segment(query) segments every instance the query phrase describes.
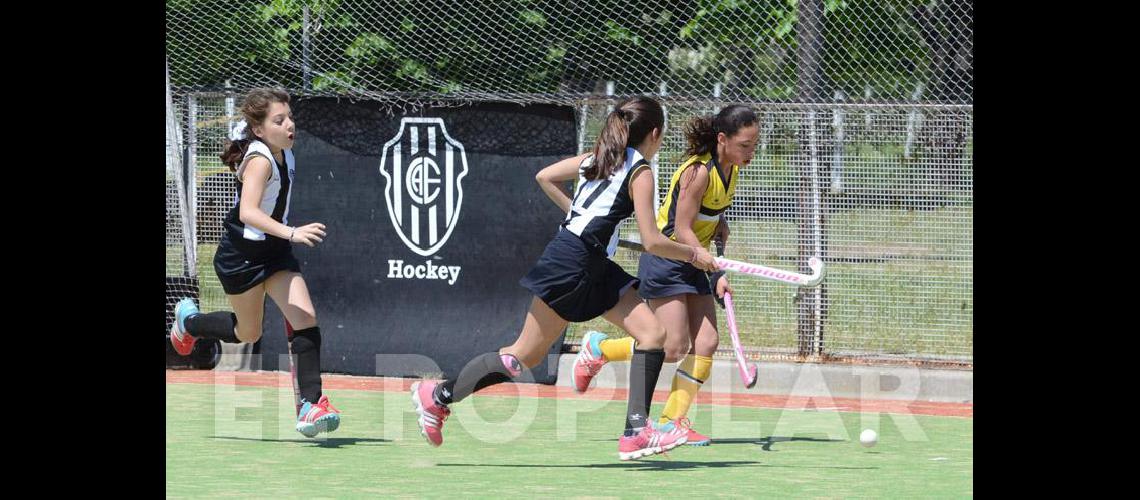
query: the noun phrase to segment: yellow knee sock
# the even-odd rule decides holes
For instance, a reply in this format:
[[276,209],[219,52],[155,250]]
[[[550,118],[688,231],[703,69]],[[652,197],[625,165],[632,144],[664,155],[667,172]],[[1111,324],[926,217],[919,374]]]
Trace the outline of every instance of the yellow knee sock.
[[635,340],[631,337],[625,337],[617,339],[607,339],[602,341],[598,344],[602,351],[604,356],[607,361],[627,361],[631,359],[633,354]]
[[672,382],[671,392],[658,423],[662,424],[685,416],[691,405],[695,395],[711,372],[712,358],[693,354],[688,356],[679,364]]

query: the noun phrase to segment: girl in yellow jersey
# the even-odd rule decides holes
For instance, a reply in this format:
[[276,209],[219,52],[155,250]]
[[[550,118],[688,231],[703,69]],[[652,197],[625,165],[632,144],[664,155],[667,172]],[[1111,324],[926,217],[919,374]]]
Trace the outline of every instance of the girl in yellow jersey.
[[[740,169],[751,161],[758,140],[759,126],[755,113],[748,106],[735,105],[724,108],[717,115],[694,118],[686,127],[687,157],[672,177],[667,195],[659,209],[656,220],[657,229],[665,236],[679,243],[706,249],[715,238],[726,243],[729,231],[724,214],[732,202]],[[665,360],[670,363],[683,359],[673,379],[671,393],[660,419],[661,425],[671,421],[688,432],[687,444],[708,445],[711,439],[692,430],[686,415],[696,393],[710,374],[713,354],[719,344],[713,296],[714,286],[718,297],[732,291],[722,271],[709,275],[684,261],[643,253],[639,261],[640,296],[648,301],[657,318],[666,327]],[[601,365],[597,360],[616,361],[628,359],[633,338],[609,339],[599,332],[588,332],[582,346],[595,351],[593,365]],[[600,366],[589,366],[595,374]]]

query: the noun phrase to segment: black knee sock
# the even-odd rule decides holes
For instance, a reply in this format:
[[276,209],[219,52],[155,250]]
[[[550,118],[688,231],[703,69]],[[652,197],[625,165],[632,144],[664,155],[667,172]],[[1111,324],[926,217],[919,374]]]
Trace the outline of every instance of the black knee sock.
[[648,415],[651,405],[653,392],[658,380],[665,356],[664,349],[635,349],[631,362],[629,380],[629,391],[625,435],[630,436],[648,423]]
[[234,313],[226,311],[219,311],[206,314],[201,313],[192,315],[185,319],[186,332],[195,337],[202,338],[218,339],[228,343],[240,343],[235,334],[237,319]]
[[494,352],[481,355],[471,360],[454,380],[449,379],[438,385],[435,390],[434,397],[437,403],[446,405],[463,400],[469,395],[486,387],[508,381],[521,374],[524,368],[515,356]]
[[303,399],[313,404],[317,403],[321,396],[320,352],[321,336],[319,327],[315,326],[310,328],[294,331],[290,344],[291,349],[295,359],[296,376],[300,394]]

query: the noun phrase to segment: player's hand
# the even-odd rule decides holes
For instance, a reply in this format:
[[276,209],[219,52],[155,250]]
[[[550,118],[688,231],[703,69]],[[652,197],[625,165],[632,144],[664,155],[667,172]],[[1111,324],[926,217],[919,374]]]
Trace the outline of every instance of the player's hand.
[[707,249],[696,247],[696,258],[692,265],[701,270],[710,272],[719,269],[713,256],[709,253]]
[[716,293],[718,297],[723,298],[725,293],[734,293],[733,289],[730,285],[728,280],[727,275],[721,275],[716,284]]
[[325,225],[320,223],[311,223],[306,225],[296,227],[290,239],[291,242],[302,243],[310,247],[314,247],[316,243],[323,242],[323,238],[326,236]]

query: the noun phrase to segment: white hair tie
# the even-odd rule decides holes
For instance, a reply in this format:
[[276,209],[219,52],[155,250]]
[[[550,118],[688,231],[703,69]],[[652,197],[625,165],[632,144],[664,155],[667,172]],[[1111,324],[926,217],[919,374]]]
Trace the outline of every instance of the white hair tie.
[[244,139],[244,133],[247,126],[247,122],[243,119],[236,122],[230,132],[229,137],[233,141]]

